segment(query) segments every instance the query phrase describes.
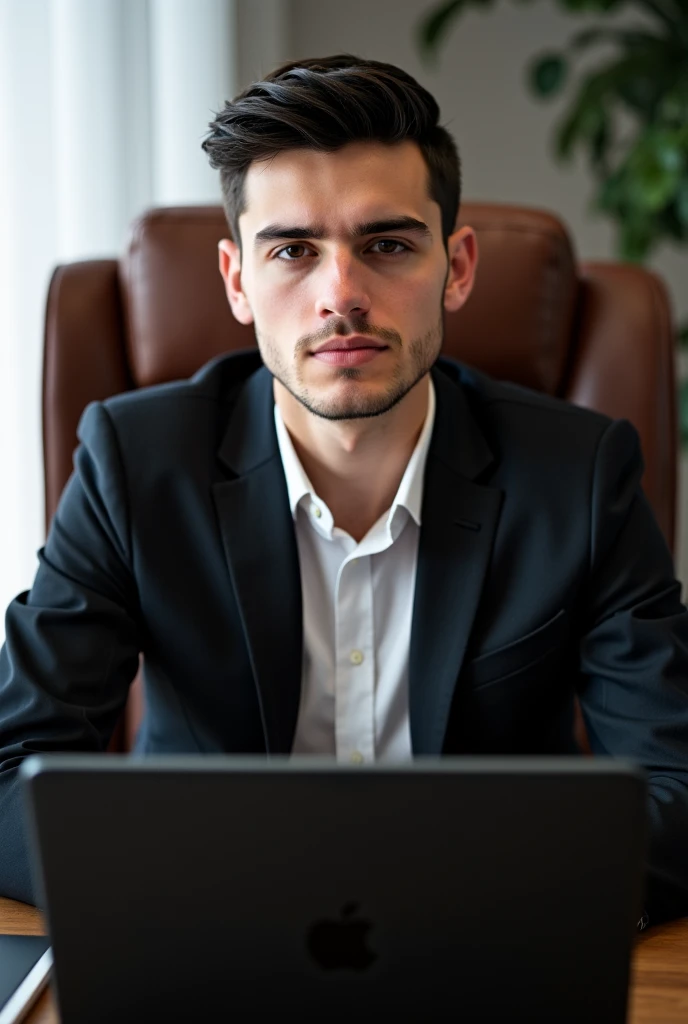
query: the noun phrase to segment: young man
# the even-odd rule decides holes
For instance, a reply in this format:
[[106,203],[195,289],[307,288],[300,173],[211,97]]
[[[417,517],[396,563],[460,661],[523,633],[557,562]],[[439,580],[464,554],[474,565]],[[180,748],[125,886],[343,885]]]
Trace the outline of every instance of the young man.
[[460,176],[457,152],[430,94],[395,66],[342,56],[285,64],[220,112],[204,145],[221,178],[231,236],[220,244],[220,268],[234,316],[255,328],[260,353],[223,356],[186,381],[94,403],[83,416],[74,468],[47,540],[33,587],[10,605],[0,669],[0,817],[3,835],[0,892],[31,900],[16,773],[20,760],[31,751],[105,749],[143,652],[147,709],[137,746],[143,752],[241,752],[327,754],[354,763],[460,753],[571,753],[573,700],[578,694],[593,752],[634,758],[648,770],[651,793],[647,901],[651,921],[688,913],[688,623],[671,558],[640,487],[642,461],[634,428],[440,360],[443,310],[458,310],[470,294],[478,259],[473,230],[456,230]]

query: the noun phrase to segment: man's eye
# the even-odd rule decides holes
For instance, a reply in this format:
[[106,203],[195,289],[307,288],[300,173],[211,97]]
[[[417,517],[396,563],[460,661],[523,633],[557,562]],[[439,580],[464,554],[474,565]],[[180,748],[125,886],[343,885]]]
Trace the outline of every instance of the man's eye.
[[377,246],[385,247],[379,250],[379,254],[388,255],[399,255],[403,252],[408,251],[408,247],[403,243],[389,239],[382,239],[373,244],[373,249]]
[[303,244],[298,244],[294,243],[284,247],[275,254],[276,258],[282,259],[286,261],[295,261],[301,257],[306,248]]

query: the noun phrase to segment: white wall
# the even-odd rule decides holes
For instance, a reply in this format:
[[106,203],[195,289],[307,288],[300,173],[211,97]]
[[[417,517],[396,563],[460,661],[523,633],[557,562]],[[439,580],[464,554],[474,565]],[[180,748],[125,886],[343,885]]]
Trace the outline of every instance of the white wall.
[[290,59],[291,40],[290,23],[292,14],[290,0],[237,0],[237,49],[239,82],[241,90],[252,82],[260,79],[276,66]]
[[[446,38],[436,70],[422,65],[413,34],[421,14],[435,4],[433,0],[291,0],[290,57],[320,56],[343,51],[401,65],[431,91],[440,104],[442,121],[458,142],[464,169],[464,198],[520,203],[552,209],[568,223],[580,259],[614,259],[614,231],[609,221],[588,211],[593,183],[582,160],[568,167],[556,163],[552,155],[552,128],[567,99],[546,103],[535,100],[526,88],[525,71],[529,59],[540,51],[559,47],[575,31],[600,20],[564,15],[550,3],[515,4],[503,0],[487,11],[468,11],[460,17]],[[688,320],[688,251],[666,246],[650,264],[666,278],[678,320]],[[682,578],[688,580],[688,467],[684,457],[677,565]],[[638,22],[638,17],[625,15],[617,21]]]
[[132,219],[153,204],[220,202],[219,183],[199,145],[213,113],[237,89],[235,0],[0,0],[0,643],[4,638],[3,612],[12,597],[31,586],[36,567],[36,552],[44,538],[41,396],[43,330],[48,282],[56,264],[120,254]]

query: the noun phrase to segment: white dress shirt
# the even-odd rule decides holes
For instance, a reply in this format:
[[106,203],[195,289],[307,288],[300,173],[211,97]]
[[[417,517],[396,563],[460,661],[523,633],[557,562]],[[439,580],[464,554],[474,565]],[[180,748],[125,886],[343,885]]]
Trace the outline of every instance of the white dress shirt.
[[339,761],[360,764],[377,760],[406,761],[412,759],[408,703],[408,666],[425,464],[435,416],[435,392],[430,380],[427,415],[417,443],[406,468],[393,503],[359,543],[335,525],[329,508],[316,494],[300,462],[277,405],[274,410],[278,442],[285,473],[290,506],[295,523],[301,577],[303,616],[303,661],[300,705],[292,753],[334,755]]

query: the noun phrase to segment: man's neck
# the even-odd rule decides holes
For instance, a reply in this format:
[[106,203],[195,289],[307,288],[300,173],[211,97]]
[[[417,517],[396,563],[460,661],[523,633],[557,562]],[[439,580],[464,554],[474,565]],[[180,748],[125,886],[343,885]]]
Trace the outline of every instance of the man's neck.
[[317,494],[330,509],[336,526],[344,530],[359,542],[384,512],[390,508],[426,418],[429,398],[429,375],[426,375],[396,406],[381,416],[345,421],[330,421],[316,416],[303,407],[278,381],[274,383],[275,399],[300,461]]

